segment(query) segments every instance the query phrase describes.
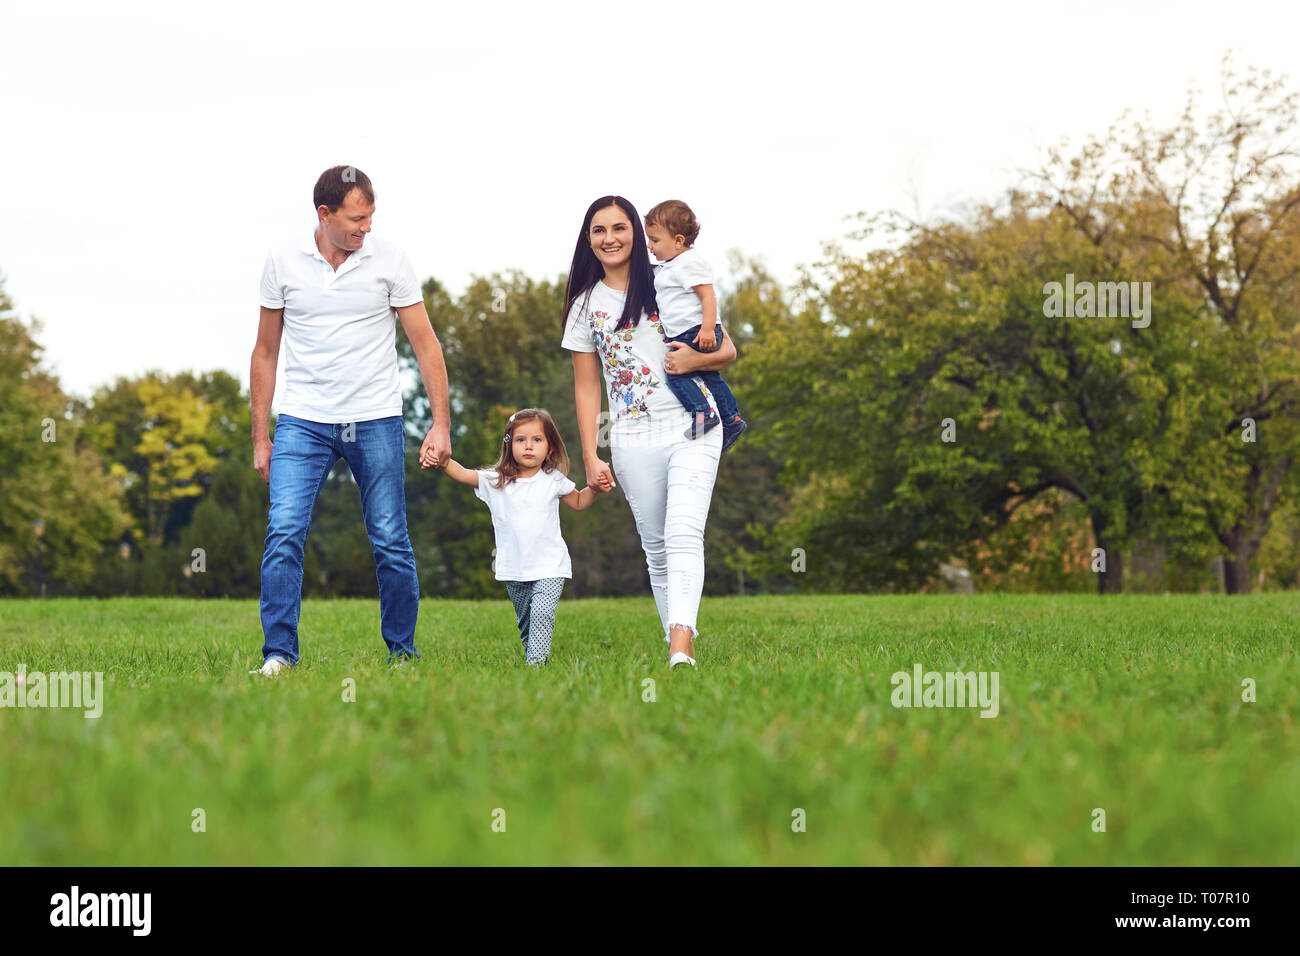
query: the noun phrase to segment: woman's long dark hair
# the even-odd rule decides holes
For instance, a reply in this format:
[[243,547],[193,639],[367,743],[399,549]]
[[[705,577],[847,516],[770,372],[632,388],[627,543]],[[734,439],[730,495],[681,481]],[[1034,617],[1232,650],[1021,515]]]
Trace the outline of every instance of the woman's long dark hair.
[[568,317],[575,301],[580,297],[588,295],[597,282],[604,277],[604,268],[591,247],[590,235],[591,221],[599,210],[617,205],[630,219],[633,236],[629,265],[629,281],[622,314],[615,330],[638,326],[641,314],[655,315],[658,310],[655,293],[653,272],[641,220],[633,205],[623,197],[611,195],[596,200],[588,208],[576,243],[574,255],[568,276],[562,325],[567,326]]

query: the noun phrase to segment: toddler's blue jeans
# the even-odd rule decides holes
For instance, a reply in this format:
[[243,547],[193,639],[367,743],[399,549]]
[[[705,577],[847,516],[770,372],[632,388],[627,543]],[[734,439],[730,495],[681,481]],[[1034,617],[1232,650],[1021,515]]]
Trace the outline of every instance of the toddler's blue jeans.
[[[665,374],[667,385],[682,405],[693,417],[699,414],[707,416],[711,413],[711,408],[700,387],[694,380],[697,376],[710,391],[716,400],[719,416],[724,426],[732,423],[738,413],[737,404],[733,394],[717,370],[691,372],[687,374]],[[701,326],[697,325],[679,335],[670,337],[665,341],[677,341],[685,343],[696,351],[706,353],[714,351],[721,347],[725,334],[720,322],[715,327],[716,344],[714,349],[707,351],[691,340],[700,332]]]

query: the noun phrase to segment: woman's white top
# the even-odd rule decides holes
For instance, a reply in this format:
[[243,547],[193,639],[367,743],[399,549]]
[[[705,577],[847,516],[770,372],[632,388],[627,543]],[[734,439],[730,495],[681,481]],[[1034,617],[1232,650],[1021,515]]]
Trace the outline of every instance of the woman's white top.
[[[598,281],[589,293],[577,297],[568,316],[562,346],[572,351],[599,352],[608,394],[611,423],[607,440],[611,447],[630,446],[652,447],[686,441],[685,432],[691,423],[691,416],[668,388],[665,378],[664,360],[668,352],[665,335],[657,315],[643,315],[636,327],[615,331],[627,294]],[[716,401],[707,388],[700,383],[713,412],[717,414]]]
[[540,470],[528,478],[518,478],[501,488],[492,487],[498,476],[495,469],[477,469],[478,482],[475,495],[488,504],[493,522],[496,545],[494,564],[496,580],[505,581],[533,581],[545,578],[572,578],[570,555],[562,538],[559,517],[560,498],[576,489],[575,483],[559,472]]

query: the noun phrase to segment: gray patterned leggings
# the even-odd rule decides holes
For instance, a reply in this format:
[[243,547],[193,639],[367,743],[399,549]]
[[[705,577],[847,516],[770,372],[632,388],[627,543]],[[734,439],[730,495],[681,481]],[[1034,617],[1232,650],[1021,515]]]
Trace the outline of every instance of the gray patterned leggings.
[[556,609],[565,583],[565,578],[547,578],[529,582],[504,581],[516,613],[527,663],[531,665],[546,664],[551,647]]

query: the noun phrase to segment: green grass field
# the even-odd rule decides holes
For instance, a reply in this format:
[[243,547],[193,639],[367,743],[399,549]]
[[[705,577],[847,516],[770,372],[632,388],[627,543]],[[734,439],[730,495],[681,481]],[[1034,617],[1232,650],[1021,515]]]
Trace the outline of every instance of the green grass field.
[[[417,637],[422,662],[386,667],[376,601],[313,601],[303,606],[301,666],[273,680],[247,674],[261,659],[257,601],[0,601],[0,671],[104,671],[104,713],[97,721],[73,710],[0,708],[0,862],[6,865],[339,864],[731,864],[1294,865],[1300,862],[1300,742],[1296,627],[1300,594],[1252,596],[1064,596],[705,598],[696,672],[670,671],[651,599],[561,601],[550,667],[526,669],[509,602],[423,601]],[[1000,714],[984,720],[972,709],[895,709],[889,675],[916,665],[936,671],[999,671]],[[1106,810],[1106,833],[1092,832],[1093,808]],[[1241,701],[1245,678],[1256,681],[1257,702]],[[791,829],[796,807],[807,815],[804,833]],[[206,832],[192,831],[195,808],[204,810]],[[355,680],[355,702],[343,701],[346,678]],[[655,680],[656,701],[644,701],[646,677]]]

